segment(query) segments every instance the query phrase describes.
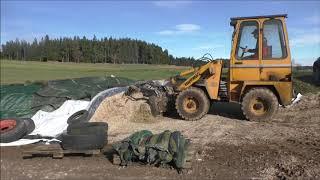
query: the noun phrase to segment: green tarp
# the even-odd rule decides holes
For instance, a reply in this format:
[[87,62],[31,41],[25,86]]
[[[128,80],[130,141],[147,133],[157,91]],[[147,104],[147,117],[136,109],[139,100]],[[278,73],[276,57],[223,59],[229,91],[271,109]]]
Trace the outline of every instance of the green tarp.
[[27,117],[31,115],[33,113],[31,108],[32,106],[33,98],[33,94],[38,91],[41,87],[41,85],[39,84],[33,84],[25,85],[22,84],[18,85],[5,85],[0,87],[1,94],[0,111],[0,118],[13,117]]
[[46,111],[52,111],[58,108],[67,100],[73,99],[74,100],[90,100],[98,93],[102,91],[114,87],[128,86],[134,82],[132,80],[125,78],[103,77],[86,77],[84,78],[80,78],[60,80],[55,80],[49,81],[45,83],[36,83],[25,85],[21,84],[15,85],[3,85],[0,87],[1,95],[0,114],[0,118],[15,117],[32,117],[32,115],[40,109]]

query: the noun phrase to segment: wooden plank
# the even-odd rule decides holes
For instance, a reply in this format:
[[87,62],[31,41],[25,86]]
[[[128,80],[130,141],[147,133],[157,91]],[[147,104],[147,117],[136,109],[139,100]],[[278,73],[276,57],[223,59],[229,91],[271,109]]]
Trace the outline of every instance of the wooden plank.
[[52,156],[53,159],[62,159],[64,156],[64,154],[62,153],[53,153]]
[[59,159],[63,158],[65,156],[63,155],[72,154],[91,155],[97,155],[101,153],[101,150],[97,149],[93,150],[63,150],[59,144],[52,144],[48,145],[39,145],[29,149],[25,150],[22,152],[23,158],[29,158],[41,155],[45,155],[52,156],[52,158]]

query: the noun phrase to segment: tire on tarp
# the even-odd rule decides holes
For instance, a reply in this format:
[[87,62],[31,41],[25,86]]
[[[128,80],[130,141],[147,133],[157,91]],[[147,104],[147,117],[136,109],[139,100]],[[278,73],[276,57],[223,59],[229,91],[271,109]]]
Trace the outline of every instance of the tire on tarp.
[[81,110],[77,112],[70,116],[67,121],[68,124],[79,123],[85,122],[89,120],[87,117],[88,117],[88,111],[86,110]]
[[67,127],[70,128],[79,128],[77,127],[81,128],[84,127],[97,126],[101,126],[108,127],[108,124],[105,122],[84,122],[80,123],[77,123],[71,124]]
[[29,118],[23,118],[24,122],[26,126],[26,130],[27,129],[26,135],[30,134],[35,128],[35,125],[33,120]]
[[15,141],[20,139],[24,136],[25,136],[27,132],[27,128],[25,123],[23,119],[13,118],[8,118],[4,119],[1,119],[0,122],[0,126],[1,130],[0,135],[0,142],[3,143],[7,143]]
[[[70,124],[67,128],[67,134],[74,135],[89,134],[93,134],[102,132],[103,134],[107,134],[108,126],[108,124],[103,122],[85,122],[87,123],[82,123]],[[102,131],[103,130],[105,131]]]
[[97,130],[100,131],[95,134],[86,134],[78,135],[62,134],[62,142],[61,144],[63,148],[64,149],[69,150],[67,149],[80,150],[86,150],[101,149],[104,147],[105,143],[106,136],[104,135],[103,134],[102,130]]

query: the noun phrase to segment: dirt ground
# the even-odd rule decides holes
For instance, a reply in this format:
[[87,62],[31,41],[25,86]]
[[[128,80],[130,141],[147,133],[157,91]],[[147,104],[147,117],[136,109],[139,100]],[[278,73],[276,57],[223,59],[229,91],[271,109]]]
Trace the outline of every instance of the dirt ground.
[[276,116],[268,122],[252,122],[245,120],[241,114],[240,106],[236,104],[216,103],[212,105],[210,113],[199,121],[190,122],[181,120],[175,116],[146,119],[137,122],[119,118],[109,119],[109,143],[121,140],[137,130],[148,129],[155,133],[165,130],[179,130],[196,145],[197,153],[193,160],[193,165],[191,169],[178,174],[176,170],[136,164],[125,168],[113,165],[108,154],[90,157],[74,156],[68,156],[61,159],[53,159],[49,157],[40,157],[29,159],[22,159],[21,151],[26,147],[1,147],[1,179],[320,179],[320,92],[316,95],[310,95],[303,96],[302,100],[291,107],[281,108]]

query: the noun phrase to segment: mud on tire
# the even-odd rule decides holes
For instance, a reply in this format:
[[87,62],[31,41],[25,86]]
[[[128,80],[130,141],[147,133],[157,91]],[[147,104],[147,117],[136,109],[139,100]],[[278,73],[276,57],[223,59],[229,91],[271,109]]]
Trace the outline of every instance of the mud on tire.
[[265,121],[271,119],[276,112],[277,112],[279,104],[277,98],[272,91],[266,88],[254,88],[248,91],[244,96],[241,104],[242,106],[241,108],[245,117],[249,120],[254,121]]
[[193,121],[197,120],[201,118],[208,113],[210,105],[210,102],[206,94],[200,89],[195,87],[191,87],[183,91],[177,96],[175,105],[178,113],[182,118],[189,121]]

